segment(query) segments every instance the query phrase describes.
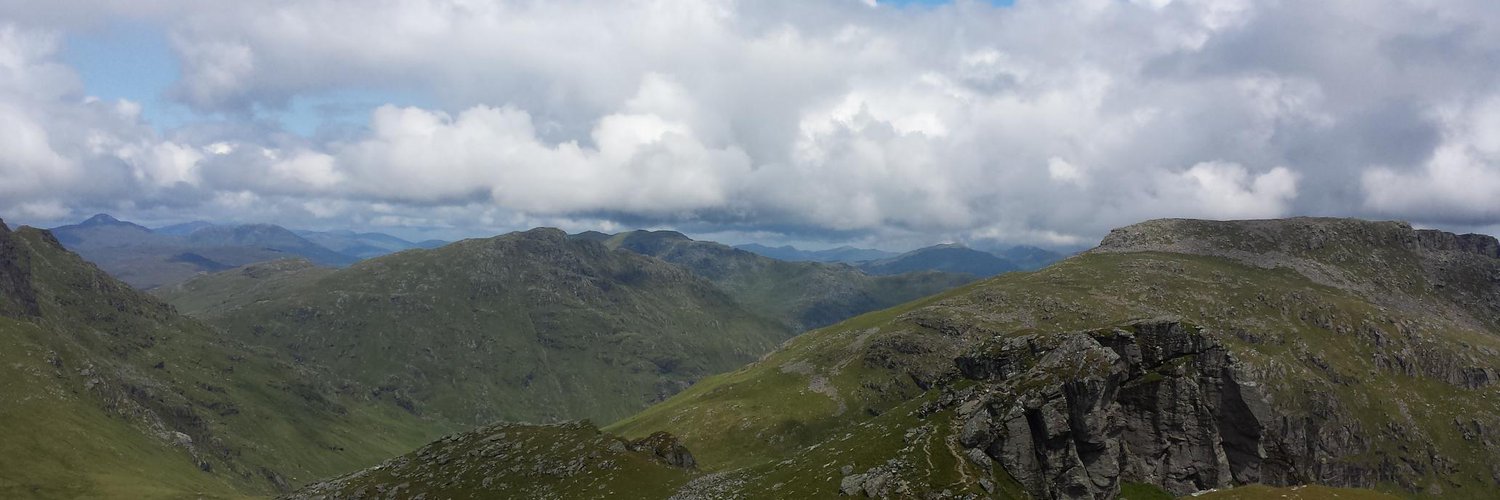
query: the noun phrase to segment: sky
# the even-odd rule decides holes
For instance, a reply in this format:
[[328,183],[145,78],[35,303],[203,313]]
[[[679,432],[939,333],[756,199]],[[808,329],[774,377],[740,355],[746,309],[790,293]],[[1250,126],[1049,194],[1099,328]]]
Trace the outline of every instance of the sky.
[[670,228],[725,242],[791,243],[814,248],[844,244],[899,249],[950,241],[1066,247],[1091,245],[1112,228],[1158,217],[1233,219],[1314,215],[1407,220],[1419,226],[1496,234],[1500,224],[1500,4],[1490,0],[1293,1],[1287,0],[745,1],[723,0],[502,1],[468,0],[138,0],[0,0],[0,219],[46,227],[104,212],[150,225],[188,221],[269,222],[297,228],[378,230],[413,238],[482,236],[541,225],[574,231]]

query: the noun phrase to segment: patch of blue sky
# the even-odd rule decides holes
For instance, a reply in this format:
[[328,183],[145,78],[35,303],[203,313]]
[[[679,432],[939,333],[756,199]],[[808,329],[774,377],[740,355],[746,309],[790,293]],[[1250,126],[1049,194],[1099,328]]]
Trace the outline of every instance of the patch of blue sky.
[[[124,21],[109,24],[98,29],[72,34],[66,40],[60,59],[80,74],[86,94],[106,100],[126,99],[141,104],[143,120],[160,130],[168,130],[198,121],[208,121],[219,117],[204,114],[170,98],[169,91],[180,77],[181,70],[165,28],[145,22]],[[390,89],[340,89],[295,95],[286,106],[271,108],[256,107],[255,118],[279,122],[284,130],[310,137],[324,127],[344,128],[365,126],[374,108],[385,104],[430,107],[432,103],[417,93]]]
[[97,29],[68,35],[60,58],[78,73],[88,95],[107,100],[127,99],[141,105],[143,119],[160,128],[173,128],[198,118],[187,106],[171,101],[166,92],[179,77],[180,73],[178,62],[171,49],[169,40],[163,28],[148,22],[114,22]]
[[374,109],[384,105],[411,106],[432,109],[436,103],[416,92],[386,89],[340,89],[295,96],[285,109],[259,111],[262,116],[277,120],[285,130],[307,137],[312,137],[325,127],[339,128],[362,127],[366,126]]

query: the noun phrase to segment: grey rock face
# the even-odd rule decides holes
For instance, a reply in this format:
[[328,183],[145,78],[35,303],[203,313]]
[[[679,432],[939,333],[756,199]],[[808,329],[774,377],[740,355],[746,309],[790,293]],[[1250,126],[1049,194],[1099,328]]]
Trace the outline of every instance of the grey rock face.
[[32,318],[40,316],[40,308],[31,281],[29,255],[19,248],[20,242],[16,241],[9,228],[0,219],[0,316],[16,318]]
[[1267,451],[1271,414],[1255,386],[1236,373],[1233,358],[1223,347],[1195,327],[1169,320],[1137,322],[1124,328],[1057,335],[1032,335],[999,340],[958,358],[957,363],[964,376],[984,382],[986,389],[971,396],[982,406],[962,423],[958,442],[966,447],[983,450],[1037,498],[1114,498],[1122,480],[1155,484],[1176,495],[1252,482],[1284,483],[1301,477],[1289,461]]
[[631,442],[627,446],[628,450],[646,454],[661,463],[680,468],[692,469],[696,467],[696,460],[686,446],[684,446],[678,438],[668,432],[656,432],[645,438]]

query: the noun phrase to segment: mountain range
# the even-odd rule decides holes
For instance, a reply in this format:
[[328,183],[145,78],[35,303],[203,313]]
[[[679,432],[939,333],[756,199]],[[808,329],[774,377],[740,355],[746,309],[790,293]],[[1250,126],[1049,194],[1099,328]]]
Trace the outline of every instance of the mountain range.
[[46,230],[0,228],[0,428],[20,430],[0,441],[0,497],[207,497],[288,493],[294,498],[402,497],[727,498],[820,498],[847,495],[887,498],[1168,498],[1218,490],[1202,498],[1492,498],[1500,483],[1500,292],[1500,240],[1413,228],[1405,223],[1298,217],[1260,221],[1154,220],[1112,231],[1097,247],[1034,272],[1009,272],[985,279],[930,271],[882,278],[843,264],[785,262],[670,232],[584,233],[539,229],[372,258],[336,270],[294,258],[234,268],[155,290],[170,305],[119,282],[69,251]]
[[696,241],[678,232],[640,230],[610,235],[592,232],[573,236],[577,239],[601,241],[607,247],[627,250],[680,266],[716,284],[742,304],[779,321],[798,332],[831,324],[858,314],[891,306],[942,291],[975,280],[973,275],[916,269],[911,272],[884,276],[871,276],[849,265],[808,262],[789,262],[769,258],[714,242]]
[[856,264],[860,262],[887,258],[899,255],[898,253],[873,249],[857,248],[850,246],[842,246],[830,249],[820,250],[802,250],[789,245],[774,247],[753,243],[734,246],[736,248],[780,260],[796,262],[806,261],[813,262]]
[[158,290],[158,294],[186,313],[214,324],[230,339],[276,351],[311,366],[326,367],[336,377],[378,392],[411,413],[478,425],[498,420],[545,421],[586,418],[610,422],[675,393],[699,378],[743,365],[795,334],[794,330],[746,308],[711,283],[677,266],[630,252],[616,252],[597,242],[571,239],[556,229],[538,229],[489,238],[465,240],[432,250],[414,250],[363,261],[342,270],[321,269],[304,261],[277,261],[204,276]]
[[366,258],[408,249],[440,246],[445,242],[435,241],[415,243],[379,233],[293,231],[270,224],[219,225],[203,221],[197,221],[151,229],[100,213],[80,223],[53,228],[52,233],[68,248],[100,266],[118,278],[142,290],[182,281],[199,273],[220,271],[252,263],[288,258],[305,258],[321,266],[342,267]]
[[[449,243],[441,240],[410,241],[379,232],[290,230],[273,224],[217,224],[206,221],[193,221],[151,229],[101,213],[77,224],[57,227],[51,230],[65,246],[135,287],[145,290],[182,281],[202,273],[217,272],[249,264],[288,258],[302,258],[324,267],[343,267],[358,261],[411,249],[433,249]],[[901,254],[845,246],[831,250],[803,251],[790,246],[774,247],[752,244],[734,248],[780,261],[850,264],[869,274],[882,276],[921,271],[937,271],[983,277],[1010,271],[1036,269],[1062,258],[1061,254],[1034,247],[1012,247],[998,255],[953,244],[932,246]],[[591,231],[573,235],[577,238],[605,241],[615,235]],[[793,324],[797,327],[828,324],[827,319]],[[886,307],[896,302],[873,300]],[[942,288],[926,288],[929,293]]]
[[[1404,223],[1303,218],[1266,221],[1157,220],[1113,231],[1096,249],[1033,273],[1010,273],[803,334],[751,365],[700,381],[686,391],[599,431],[622,441],[668,435],[694,458],[688,474],[645,474],[625,491],[600,492],[584,484],[556,494],[573,498],[602,498],[641,492],[642,496],[816,498],[849,495],[885,498],[1166,498],[1225,488],[1205,498],[1391,498],[1378,490],[1406,497],[1492,498],[1500,482],[1500,442],[1493,429],[1500,428],[1500,329],[1500,244],[1492,237],[1417,230]],[[403,494],[420,494],[446,484],[474,484],[477,492],[504,493],[477,483],[523,485],[547,476],[526,468],[500,469],[477,477],[472,455],[449,455],[450,466],[429,469],[435,457],[406,456],[399,466],[427,473],[400,477]],[[344,494],[387,491],[398,481],[360,473],[302,491]],[[454,436],[444,444],[455,449],[478,445],[483,433]],[[597,464],[599,454],[571,455],[582,470]],[[551,445],[552,449],[587,449],[571,440]]]
[[1014,246],[994,252],[976,249],[957,243],[949,243],[920,248],[909,252],[899,253],[845,246],[831,249],[814,251],[801,250],[789,245],[774,247],[757,244],[738,245],[737,248],[780,260],[834,263],[843,263],[853,265],[871,274],[884,275],[923,270],[929,270],[969,274],[978,277],[987,277],[1011,271],[1039,269],[1064,258],[1064,254],[1032,246]]

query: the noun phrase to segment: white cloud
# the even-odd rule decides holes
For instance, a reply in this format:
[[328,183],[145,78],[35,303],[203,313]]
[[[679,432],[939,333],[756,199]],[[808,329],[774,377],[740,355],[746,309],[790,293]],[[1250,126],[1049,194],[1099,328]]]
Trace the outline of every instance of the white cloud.
[[1291,201],[1297,196],[1297,174],[1284,167],[1276,167],[1255,176],[1242,165],[1220,162],[1203,162],[1195,165],[1181,172],[1161,175],[1144,204],[1164,217],[1174,213],[1197,213],[1209,218],[1224,219],[1271,218],[1288,215]]
[[1060,183],[1071,184],[1082,186],[1087,180],[1086,175],[1082,169],[1060,158],[1054,157],[1047,160],[1047,166],[1049,175],[1052,180]]
[[[1114,1],[1100,0],[1025,1],[1009,8],[968,1],[926,9],[847,1],[819,2],[658,0],[539,2],[444,0],[99,3],[70,0],[0,5],[0,16],[41,27],[0,30],[0,121],[16,132],[0,138],[3,211],[25,203],[184,204],[225,211],[252,210],[282,221],[299,217],[451,225],[592,221],[601,225],[677,223],[741,232],[787,231],[852,237],[1013,239],[1037,242],[1081,241],[1145,217],[1270,217],[1298,213],[1419,218],[1427,222],[1500,223],[1495,54],[1500,54],[1500,5],[1484,0],[1383,2]],[[167,137],[149,130],[129,103],[89,101],[72,70],[56,62],[60,34],[113,18],[148,19],[167,27],[184,70],[171,96],[227,122],[190,126]],[[311,139],[285,134],[246,118],[299,97],[351,90],[406,91],[428,97],[421,107],[388,105],[373,110],[366,130]]]
[[1426,162],[1418,168],[1404,170],[1388,167],[1377,167],[1366,171],[1361,180],[1367,207],[1381,213],[1434,219],[1447,218],[1469,219],[1478,225],[1493,224],[1500,219],[1500,95],[1474,105],[1442,110],[1445,129],[1443,142]]

